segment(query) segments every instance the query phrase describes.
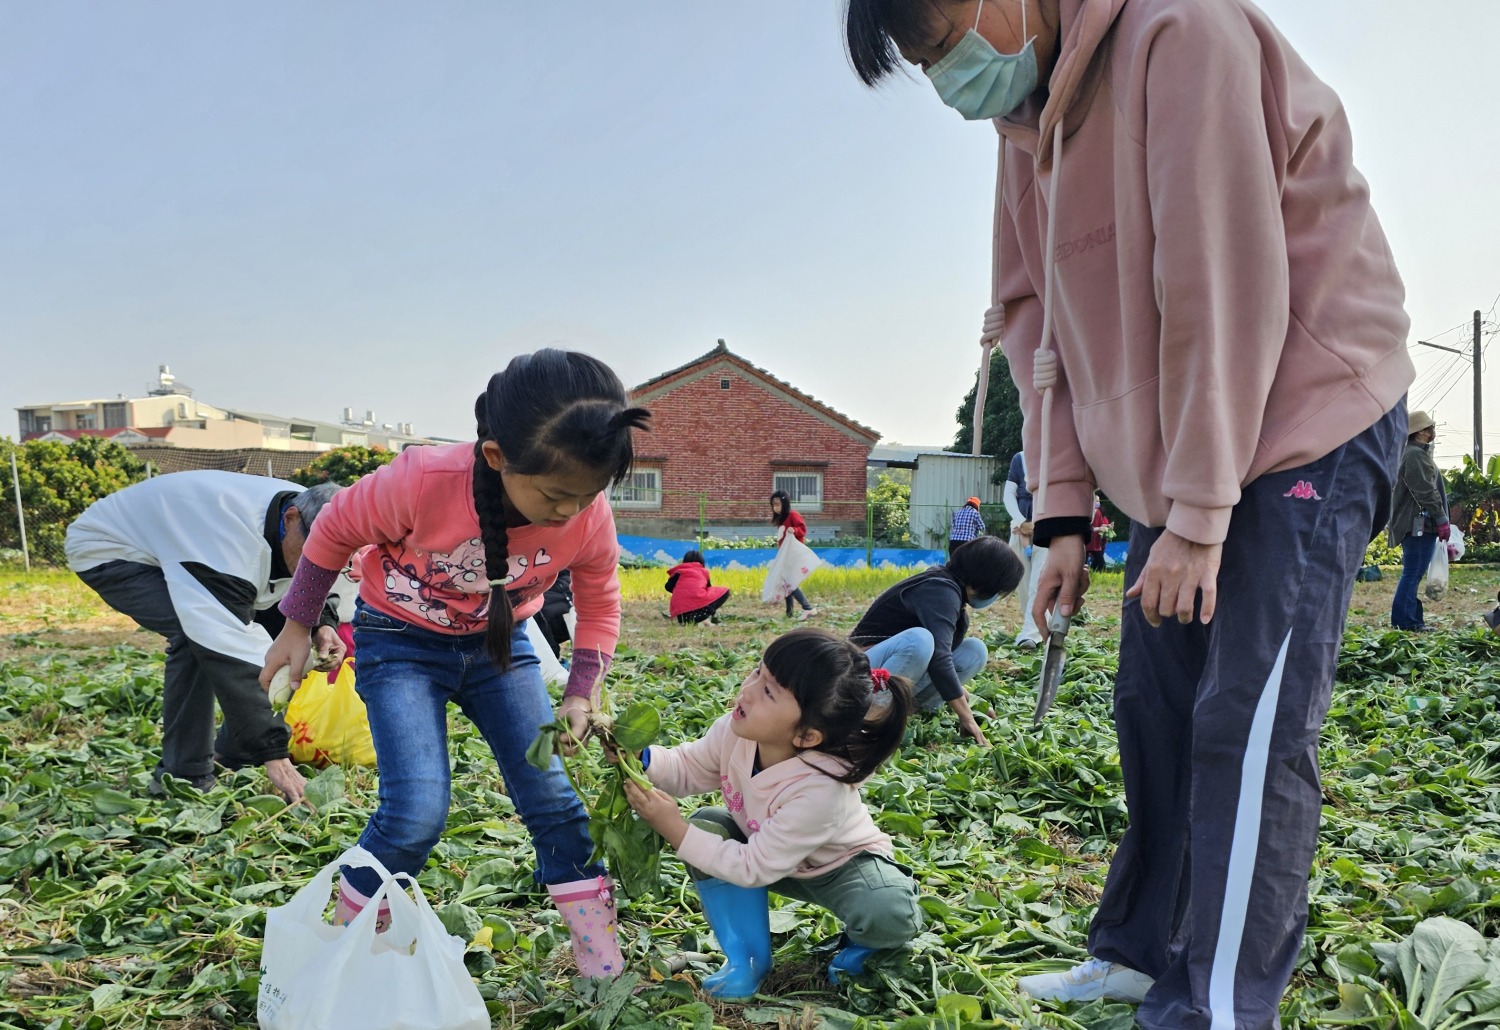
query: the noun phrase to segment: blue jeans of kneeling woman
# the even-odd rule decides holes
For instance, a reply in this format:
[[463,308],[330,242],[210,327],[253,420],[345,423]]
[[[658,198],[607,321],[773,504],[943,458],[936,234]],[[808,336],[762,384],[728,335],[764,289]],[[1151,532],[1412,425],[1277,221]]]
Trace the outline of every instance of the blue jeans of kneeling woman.
[[1402,540],[1402,572],[1392,601],[1391,622],[1393,627],[1407,630],[1425,628],[1425,616],[1418,590],[1432,560],[1438,539],[1435,534],[1425,533],[1420,536],[1406,535]]
[[[482,634],[458,635],[434,632],[361,605],[355,618],[357,690],[367,710],[379,770],[379,802],[358,842],[394,872],[419,873],[446,826],[450,807],[451,777],[446,725],[448,703],[455,703],[477,728],[496,757],[508,794],[533,840],[537,864],[535,879],[544,884],[565,883],[604,874],[602,865],[589,862],[594,848],[587,831],[587,815],[556,757],[548,771],[537,770],[526,761],[525,752],[540,727],[555,717],[523,619],[511,635],[511,668],[502,674],[485,651]],[[366,868],[346,872],[350,885],[368,897],[379,887],[379,876]]]
[[[945,702],[936,689],[928,671],[934,652],[934,641],[931,633],[923,627],[913,627],[870,646],[866,653],[872,668],[884,668],[892,674],[904,677],[913,682],[915,701],[923,712],[932,712],[942,708]],[[967,637],[952,652],[953,663],[960,685],[969,682],[986,666],[988,654],[985,644],[977,638]]]

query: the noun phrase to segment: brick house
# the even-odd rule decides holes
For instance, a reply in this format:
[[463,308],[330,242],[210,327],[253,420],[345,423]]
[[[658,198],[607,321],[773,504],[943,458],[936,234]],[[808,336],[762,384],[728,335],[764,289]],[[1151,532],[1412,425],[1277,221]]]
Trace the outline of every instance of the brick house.
[[728,350],[722,339],[713,351],[631,389],[631,401],[653,412],[652,431],[638,436],[632,475],[611,497],[621,533],[678,537],[695,532],[701,515],[714,535],[769,536],[769,495],[778,488],[787,492],[817,538],[865,530],[866,463],[881,434],[852,420]]

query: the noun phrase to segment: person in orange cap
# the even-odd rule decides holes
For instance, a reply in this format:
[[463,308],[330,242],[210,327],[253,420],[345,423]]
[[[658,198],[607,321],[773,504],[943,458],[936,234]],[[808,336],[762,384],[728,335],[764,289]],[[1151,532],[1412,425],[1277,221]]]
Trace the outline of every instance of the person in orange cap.
[[971,495],[966,501],[964,505],[954,511],[951,522],[949,544],[950,558],[960,547],[986,533],[986,527],[980,512],[980,498]]

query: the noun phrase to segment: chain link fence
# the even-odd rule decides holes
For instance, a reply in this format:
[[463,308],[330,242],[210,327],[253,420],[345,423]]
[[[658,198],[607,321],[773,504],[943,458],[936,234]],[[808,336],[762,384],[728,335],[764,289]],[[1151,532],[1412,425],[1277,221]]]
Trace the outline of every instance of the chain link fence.
[[[778,530],[772,521],[769,501],[720,498],[710,494],[667,490],[622,503],[614,498],[615,522],[629,560],[650,564],[675,559],[690,547],[710,556],[717,552],[763,552],[775,549]],[[807,544],[839,564],[892,565],[924,565],[942,561],[946,555],[952,516],[958,505],[914,505],[908,502],[809,500],[792,501],[792,507],[808,524]],[[1010,521],[1002,504],[981,506],[986,533],[1008,539]],[[742,560],[752,562],[758,559],[746,554]]]
[[28,512],[22,505],[19,473],[13,450],[0,470],[4,488],[0,498],[0,569],[29,571],[34,568],[67,567],[63,547],[67,521],[66,515],[58,511],[35,510]]
[[[947,552],[950,521],[957,505],[914,505],[907,502],[804,500],[792,504],[808,525],[808,544],[819,550],[863,551],[867,564],[928,564]],[[611,498],[620,535],[684,546],[664,548],[668,554],[691,547],[703,552],[774,548],[777,529],[771,520],[769,501],[721,498],[705,493],[659,491],[645,500]],[[14,569],[67,567],[63,545],[69,516],[64,512],[50,512],[31,505],[17,506],[17,481],[8,462],[0,468],[5,487],[0,502],[0,568]],[[985,504],[979,509],[988,534],[1008,538],[1010,520],[1002,504]]]

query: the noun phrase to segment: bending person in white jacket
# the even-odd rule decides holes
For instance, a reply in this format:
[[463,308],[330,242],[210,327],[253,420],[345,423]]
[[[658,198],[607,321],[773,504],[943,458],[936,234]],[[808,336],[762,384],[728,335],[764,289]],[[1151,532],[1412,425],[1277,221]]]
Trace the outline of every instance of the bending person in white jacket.
[[[216,756],[227,766],[262,764],[275,787],[292,803],[303,801],[305,781],[288,758],[289,727],[274,711],[257,678],[281,616],[274,606],[288,587],[311,522],[338,486],[329,482],[310,489],[266,477],[216,471],[190,471],[152,478],[96,501],[67,529],[66,552],[70,567],[114,609],[167,638],[161,759],[153,774],[151,793],[160,793],[162,774],[172,774],[205,791],[215,785],[215,698],[225,713]],[[343,658],[344,648],[333,629],[337,624],[336,605],[330,604],[314,639],[319,653],[330,663]]]

